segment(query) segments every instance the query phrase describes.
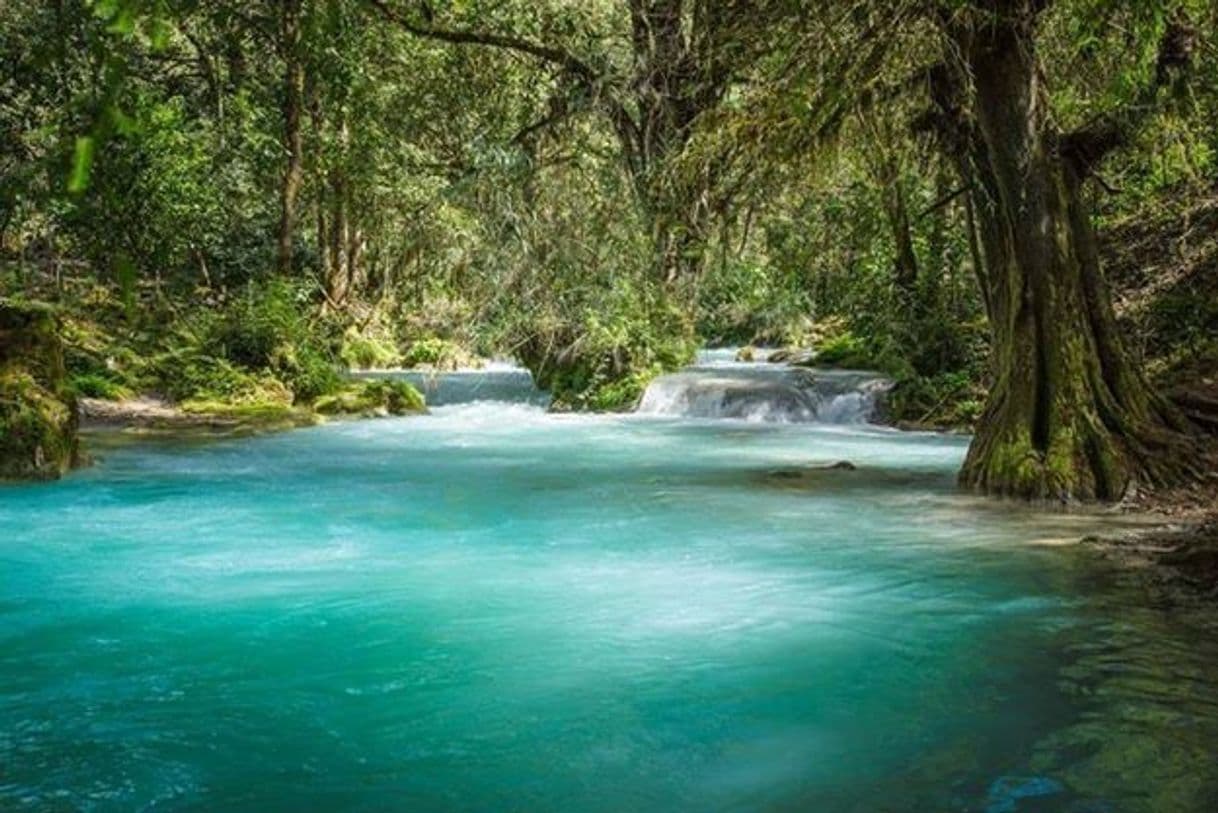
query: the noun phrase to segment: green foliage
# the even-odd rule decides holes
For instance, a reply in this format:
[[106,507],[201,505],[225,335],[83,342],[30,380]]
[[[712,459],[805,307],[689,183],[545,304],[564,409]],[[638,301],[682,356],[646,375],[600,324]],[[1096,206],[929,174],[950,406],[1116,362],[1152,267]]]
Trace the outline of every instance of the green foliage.
[[970,371],[957,371],[931,376],[912,375],[899,380],[886,399],[887,418],[899,425],[907,424],[912,426],[971,430],[981,415],[985,400],[985,391]]
[[318,399],[314,407],[322,415],[354,415],[358,416],[389,415],[399,416],[426,412],[426,405],[422,393],[406,381],[377,379],[351,383],[338,392]]
[[766,262],[764,255],[711,265],[698,291],[697,312],[697,331],[711,345],[743,345],[747,344],[785,346],[802,345],[806,339],[809,326],[810,302],[805,280],[798,274],[774,262]]
[[416,340],[410,343],[402,358],[403,367],[412,367],[425,366],[437,368],[451,368],[457,365],[462,354],[459,347],[452,342],[438,337],[429,337]]
[[102,373],[83,373],[70,377],[69,386],[77,397],[84,397],[118,401],[130,398],[133,394],[131,390],[115,377]]
[[265,370],[276,377],[301,401],[307,402],[339,388],[342,382],[339,372],[338,343],[333,326],[311,317],[307,288],[276,279],[262,286],[250,286],[216,317],[203,320],[199,349],[204,359],[208,357],[252,370]]
[[198,401],[223,402],[235,404],[271,403],[290,405],[293,400],[293,393],[285,384],[267,371],[252,371],[227,359],[210,356],[203,353],[197,347],[183,346],[156,356],[152,359],[145,377],[166,396],[178,402]]
[[864,341],[847,330],[831,337],[816,347],[815,363],[822,366],[864,369],[875,365]]
[[597,309],[587,308],[578,324],[565,320],[559,323],[568,334],[548,335],[522,347],[523,360],[541,387],[550,391],[555,408],[618,411],[631,408],[651,380],[661,373],[674,370],[691,361],[698,344],[681,310],[668,298],[644,285],[634,288],[618,283],[609,290]]
[[397,366],[401,361],[401,356],[392,341],[380,335],[366,333],[362,334],[353,326],[344,333],[339,356],[345,366],[351,369],[385,369]]

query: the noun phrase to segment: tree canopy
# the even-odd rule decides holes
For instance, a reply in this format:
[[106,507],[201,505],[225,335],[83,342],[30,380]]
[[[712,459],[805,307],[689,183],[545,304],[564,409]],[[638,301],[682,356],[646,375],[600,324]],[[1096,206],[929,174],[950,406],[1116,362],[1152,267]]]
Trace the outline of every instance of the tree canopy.
[[[1135,485],[1170,485],[1195,473],[1177,462],[1197,423],[1165,395],[1165,380],[1212,351],[1205,336],[1215,323],[1193,261],[1158,279],[1110,278],[1125,256],[1106,236],[1174,200],[1208,201],[1218,177],[1218,9],[1208,0],[726,0],[436,0],[59,0],[9,0],[0,22],[0,283],[3,292],[78,302],[108,290],[131,334],[153,336],[199,307],[221,310],[279,285],[312,327],[328,325],[319,355],[341,366],[353,342],[384,361],[441,342],[451,357],[515,355],[566,405],[580,409],[628,407],[651,376],[684,363],[698,342],[818,346],[826,358],[883,368],[899,380],[891,405],[897,418],[978,430],[963,482],[983,491],[1032,497],[1117,499]],[[1163,334],[1155,308],[1184,315],[1189,354],[1142,339]]]

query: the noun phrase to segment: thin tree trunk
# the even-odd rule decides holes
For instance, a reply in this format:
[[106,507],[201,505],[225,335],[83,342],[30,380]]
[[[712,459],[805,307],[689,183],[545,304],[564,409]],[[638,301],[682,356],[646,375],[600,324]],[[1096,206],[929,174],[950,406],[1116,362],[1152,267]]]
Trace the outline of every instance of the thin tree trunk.
[[906,198],[903,186],[898,178],[889,190],[890,206],[889,216],[895,244],[896,254],[895,278],[898,288],[908,295],[914,295],[919,275],[918,262],[913,242]]
[[349,133],[346,114],[341,111],[338,115],[337,153],[332,159],[327,175],[324,191],[328,198],[328,264],[326,268],[325,281],[328,299],[335,305],[342,305],[350,293],[352,277],[351,260],[353,245],[349,209],[350,196],[345,171]]
[[281,184],[280,197],[281,210],[277,244],[277,270],[282,275],[291,274],[293,254],[293,238],[297,217],[297,202],[303,178],[302,112],[305,86],[305,72],[301,52],[302,0],[282,0],[281,25],[281,46],[285,63],[283,111],[284,125],[284,144],[287,160]]

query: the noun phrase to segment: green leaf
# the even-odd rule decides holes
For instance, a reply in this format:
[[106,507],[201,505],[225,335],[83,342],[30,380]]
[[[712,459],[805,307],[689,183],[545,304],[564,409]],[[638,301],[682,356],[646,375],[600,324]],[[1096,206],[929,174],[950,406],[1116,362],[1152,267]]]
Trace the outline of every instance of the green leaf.
[[74,194],[82,193],[88,188],[89,184],[95,148],[95,139],[89,135],[76,138],[75,144],[72,168],[68,184],[68,191]]
[[110,33],[125,36],[129,36],[134,32],[136,18],[134,9],[130,7],[122,7],[106,29]]
[[114,128],[120,135],[131,135],[137,132],[139,128],[139,123],[132,117],[128,115],[120,108],[116,105],[112,105],[108,111],[110,121]]
[[136,290],[136,268],[130,257],[125,254],[120,254],[115,261],[115,271],[120,287],[120,293],[128,321],[134,321],[136,300],[135,296]]
[[162,51],[168,46],[171,34],[173,29],[169,22],[163,17],[158,15],[152,18],[149,24],[149,38],[151,48],[155,51]]

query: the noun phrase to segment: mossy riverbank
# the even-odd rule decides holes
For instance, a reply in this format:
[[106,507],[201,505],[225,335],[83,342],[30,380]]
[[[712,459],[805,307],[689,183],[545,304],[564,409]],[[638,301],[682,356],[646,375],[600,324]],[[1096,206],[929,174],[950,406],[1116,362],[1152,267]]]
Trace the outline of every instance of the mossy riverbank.
[[44,480],[57,478],[82,461],[77,436],[77,415],[74,395],[67,385],[59,320],[53,308],[40,304],[0,300],[0,480]]

